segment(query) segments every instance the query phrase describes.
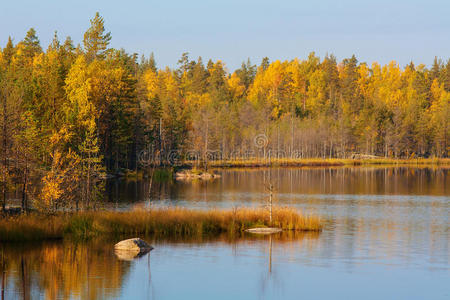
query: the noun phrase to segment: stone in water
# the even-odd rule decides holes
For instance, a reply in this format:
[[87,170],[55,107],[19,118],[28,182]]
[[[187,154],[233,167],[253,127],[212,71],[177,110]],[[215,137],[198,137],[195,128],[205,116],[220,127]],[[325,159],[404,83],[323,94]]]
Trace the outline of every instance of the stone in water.
[[139,238],[134,238],[130,239],[124,240],[115,245],[115,253],[117,257],[121,260],[126,260],[130,261],[136,258],[140,257],[144,255],[153,249],[148,243]]
[[133,238],[131,239],[124,240],[122,241],[117,243],[114,248],[117,250],[126,250],[137,251],[135,250],[142,251],[149,251],[153,249],[153,247],[143,240],[139,238]]

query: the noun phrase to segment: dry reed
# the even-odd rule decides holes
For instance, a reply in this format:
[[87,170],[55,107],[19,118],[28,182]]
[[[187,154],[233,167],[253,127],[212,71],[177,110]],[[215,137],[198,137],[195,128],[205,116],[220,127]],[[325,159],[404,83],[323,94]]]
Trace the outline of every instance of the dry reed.
[[313,216],[306,216],[291,208],[278,208],[273,211],[273,224],[269,224],[269,214],[267,210],[246,208],[230,210],[193,210],[182,208],[161,208],[149,210],[139,210],[124,212],[103,211],[99,212],[88,212],[69,214],[59,214],[51,216],[46,216],[35,214],[7,217],[0,219],[0,241],[19,241],[52,239],[69,237],[78,238],[89,238],[95,236],[142,235],[153,235],[163,237],[176,237],[206,235],[216,235],[226,233],[232,235],[240,233],[251,227],[261,227],[270,226],[279,227],[285,230],[306,231],[321,231],[323,226],[320,218]]

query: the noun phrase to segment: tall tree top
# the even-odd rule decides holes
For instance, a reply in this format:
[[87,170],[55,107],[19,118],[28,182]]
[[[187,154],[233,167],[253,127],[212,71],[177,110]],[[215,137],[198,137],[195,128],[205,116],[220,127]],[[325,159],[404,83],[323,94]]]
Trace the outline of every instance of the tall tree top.
[[180,66],[179,70],[180,76],[184,73],[188,71],[189,69],[189,54],[188,52],[184,52],[181,57],[178,61],[178,63]]
[[157,69],[156,61],[154,55],[154,54],[155,53],[151,52],[148,62],[150,68],[154,71],[158,70]]
[[268,57],[264,57],[262,60],[261,65],[262,70],[264,71],[269,67],[270,63],[270,62]]
[[90,20],[91,25],[89,29],[85,32],[83,41],[84,49],[86,53],[88,60],[103,59],[108,48],[111,38],[111,32],[105,32],[104,21],[102,17],[97,12],[94,18]]
[[8,39],[8,41],[5,48],[3,50],[3,56],[6,62],[9,64],[13,55],[14,55],[15,49],[12,40],[11,36],[9,36]]
[[38,53],[42,52],[41,45],[40,47],[40,42],[36,34],[36,32],[34,28],[30,28],[25,37],[22,43],[25,47],[24,48],[27,55],[27,56],[32,57]]
[[443,65],[442,60],[437,58],[437,56],[435,56],[432,67],[430,71],[430,82],[431,82],[435,79],[439,79],[441,70]]
[[56,32],[55,30],[53,39],[52,41],[48,48],[48,50],[58,51],[60,47],[60,42],[57,34],[57,30]]

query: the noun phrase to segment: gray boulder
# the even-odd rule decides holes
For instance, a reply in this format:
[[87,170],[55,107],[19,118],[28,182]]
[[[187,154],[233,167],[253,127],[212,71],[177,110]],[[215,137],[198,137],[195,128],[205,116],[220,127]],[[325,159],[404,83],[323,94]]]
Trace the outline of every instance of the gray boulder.
[[153,247],[143,240],[139,238],[134,238],[125,240],[119,242],[114,246],[115,250],[125,250],[130,251],[147,252],[153,249]]

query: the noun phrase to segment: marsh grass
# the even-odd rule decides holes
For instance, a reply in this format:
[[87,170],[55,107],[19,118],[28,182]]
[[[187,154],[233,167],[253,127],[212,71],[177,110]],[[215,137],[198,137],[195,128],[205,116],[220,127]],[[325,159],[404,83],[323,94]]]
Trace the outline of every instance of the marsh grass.
[[55,216],[34,215],[23,215],[6,217],[0,218],[0,241],[28,241],[35,240],[58,239],[63,238],[64,225],[68,223],[68,218],[64,216],[55,217]]
[[253,227],[264,227],[269,225],[287,230],[300,231],[312,231],[317,232],[321,231],[323,226],[320,218],[313,216],[306,216],[291,208],[278,208],[273,211],[273,224],[269,224],[269,211],[261,209],[250,209],[246,208],[230,210],[192,210],[181,208],[163,208],[148,210],[138,210],[126,212],[87,212],[71,214],[59,214],[51,216],[46,216],[34,214],[0,218],[0,241],[16,241],[39,240],[65,238],[86,239],[97,236],[146,235],[153,235],[159,237],[186,237],[227,234],[231,236],[242,233],[246,229]]

